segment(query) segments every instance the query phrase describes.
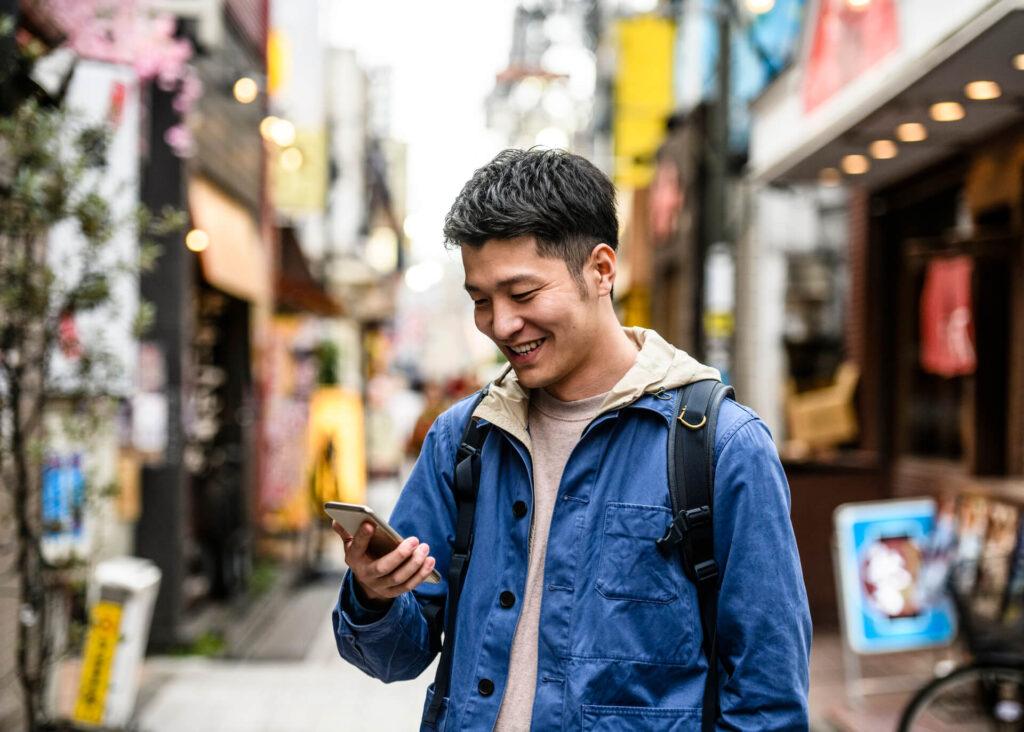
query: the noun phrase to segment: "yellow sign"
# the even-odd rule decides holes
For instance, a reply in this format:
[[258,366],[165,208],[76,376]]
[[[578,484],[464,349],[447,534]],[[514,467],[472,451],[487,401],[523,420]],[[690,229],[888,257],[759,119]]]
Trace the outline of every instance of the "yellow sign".
[[97,725],[102,724],[105,711],[105,706],[111,669],[120,637],[121,605],[113,602],[101,600],[94,606],[86,642],[81,672],[78,695],[74,711],[74,721]]
[[705,334],[709,337],[714,338],[724,338],[731,337],[735,330],[735,323],[733,314],[729,312],[705,312],[703,322]]
[[643,15],[618,21],[618,67],[615,82],[615,111],[613,127],[616,184],[624,188],[640,188],[648,186],[653,175],[655,154],[665,135],[665,124],[673,109],[672,71],[675,24],[669,20],[655,15]]
[[282,149],[275,149],[270,157],[273,202],[277,209],[283,213],[298,214],[322,211],[326,204],[328,174],[326,133],[324,129],[309,129],[297,128],[294,144]]
[[267,91],[271,97],[278,95],[283,89],[291,75],[291,46],[288,38],[280,29],[274,28],[267,35]]
[[309,435],[309,456],[312,501],[318,512],[323,501],[338,501],[354,503],[366,502],[366,450],[362,401],[358,392],[339,387],[320,387],[313,395],[310,404]]

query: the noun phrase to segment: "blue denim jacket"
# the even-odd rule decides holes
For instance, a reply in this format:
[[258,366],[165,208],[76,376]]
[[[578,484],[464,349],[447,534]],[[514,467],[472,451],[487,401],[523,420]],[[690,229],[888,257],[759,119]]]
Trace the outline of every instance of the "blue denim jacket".
[[[699,730],[706,665],[696,591],[677,557],[666,558],[655,547],[670,519],[667,473],[667,439],[675,390],[645,394],[627,405],[600,414],[586,429],[565,467],[552,519],[545,568],[533,730]],[[789,488],[768,429],[752,411],[728,399],[722,406],[717,427],[714,514],[715,554],[721,570],[718,623],[721,671],[719,728],[742,731],[808,729],[807,690],[811,626],[800,564],[789,515]],[[497,599],[504,590],[521,596],[526,579],[531,512],[513,511],[516,501],[532,507],[531,459],[526,444],[494,425],[484,442],[473,555],[459,606],[451,690],[436,728],[447,730],[491,730],[500,707],[520,603],[504,608]],[[417,678],[435,658],[420,601],[444,594],[446,585],[424,584],[397,599],[382,617],[358,606],[350,574],[345,577],[332,621],[340,656],[384,682]],[[455,503],[451,487],[455,452],[473,400],[464,400],[437,418],[390,521],[399,533],[428,543],[445,578],[454,531]]]

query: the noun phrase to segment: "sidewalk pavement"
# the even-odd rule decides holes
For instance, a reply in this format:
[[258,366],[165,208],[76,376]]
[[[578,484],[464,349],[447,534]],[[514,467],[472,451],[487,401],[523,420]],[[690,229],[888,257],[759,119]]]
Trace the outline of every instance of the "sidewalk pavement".
[[340,660],[334,644],[330,616],[342,578],[339,541],[337,551],[328,558],[327,569],[320,579],[299,586],[282,582],[274,591],[285,596],[267,602],[275,611],[266,614],[262,625],[245,633],[246,648],[231,648],[231,659],[151,657],[146,660],[139,700],[138,732],[362,732],[418,729],[427,685],[433,677],[432,669],[414,681],[385,685]]
[[[850,681],[845,677],[842,639],[837,631],[815,631],[812,651],[810,697],[811,729],[816,732],[883,732],[895,730],[902,710],[916,690],[932,677],[936,664],[949,658],[951,652],[945,649],[856,657],[853,673],[859,661],[860,682],[855,676]],[[859,690],[866,692],[860,695],[853,693]]]

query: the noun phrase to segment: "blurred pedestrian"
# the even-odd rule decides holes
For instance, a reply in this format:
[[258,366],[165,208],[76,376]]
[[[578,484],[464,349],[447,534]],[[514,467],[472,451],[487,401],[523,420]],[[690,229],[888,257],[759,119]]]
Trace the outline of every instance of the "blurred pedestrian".
[[406,446],[406,454],[413,459],[418,457],[430,429],[436,419],[444,410],[448,404],[443,387],[438,382],[428,381],[423,386],[424,406],[416,420]]
[[[349,567],[333,617],[337,645],[343,658],[383,681],[413,678],[426,669],[438,651],[444,616],[453,617],[435,686],[428,690],[423,729],[473,730],[638,729],[807,729],[808,654],[812,628],[790,517],[788,486],[769,432],[755,413],[731,400],[723,401],[714,434],[713,554],[691,581],[678,552],[660,551],[677,531],[688,548],[709,525],[671,517],[667,461],[670,427],[679,418],[696,433],[705,423],[677,410],[676,394],[684,387],[720,376],[647,329],[621,327],[613,307],[618,229],[613,183],[585,159],[560,151],[508,150],[474,173],[446,217],[445,237],[460,248],[477,328],[493,340],[511,364],[482,397],[463,400],[437,417],[392,517],[393,528],[408,537],[391,553],[375,558],[366,551],[373,528],[366,524],[351,538],[339,526]],[[449,586],[462,561],[453,561],[451,537],[463,534],[453,491],[456,449],[472,415],[482,432],[472,554],[463,587]],[[685,472],[701,455],[686,454],[681,471],[696,484],[704,475]],[[700,617],[709,602],[696,583],[712,588],[717,610]],[[443,580],[424,583],[436,566]],[[460,469],[459,487],[470,478]]]

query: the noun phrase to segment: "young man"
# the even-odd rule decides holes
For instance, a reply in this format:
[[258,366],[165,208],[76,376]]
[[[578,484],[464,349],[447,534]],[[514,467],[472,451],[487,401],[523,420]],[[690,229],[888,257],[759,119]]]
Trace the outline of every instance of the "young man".
[[[694,381],[720,377],[649,330],[621,328],[612,305],[618,227],[611,181],[587,161],[565,152],[507,150],[473,175],[446,216],[445,238],[462,250],[466,290],[474,301],[476,327],[494,341],[511,363],[473,412],[488,427],[482,451],[472,556],[460,598],[449,692],[429,730],[699,730],[707,668],[697,593],[677,554],[664,555],[656,545],[671,520],[667,457],[676,390]],[[721,407],[714,439],[716,460],[713,506],[714,551],[718,566],[719,728],[741,730],[806,730],[810,618],[790,519],[788,485],[767,428],[751,410],[727,399]],[[442,414],[434,424],[390,522],[407,540],[383,559],[368,556],[369,524],[349,538],[339,526],[349,567],[333,617],[337,647],[344,658],[384,682],[415,678],[437,655],[439,629],[427,621],[425,608],[444,600],[447,584],[422,583],[435,567],[445,578],[457,519],[452,477],[457,449],[475,399],[466,399]]]

